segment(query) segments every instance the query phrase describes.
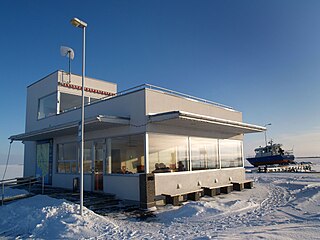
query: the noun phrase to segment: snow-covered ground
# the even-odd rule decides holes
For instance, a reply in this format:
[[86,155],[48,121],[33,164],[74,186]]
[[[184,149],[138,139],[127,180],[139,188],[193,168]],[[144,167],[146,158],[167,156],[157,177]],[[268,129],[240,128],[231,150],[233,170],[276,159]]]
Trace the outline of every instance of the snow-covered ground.
[[[28,191],[22,189],[18,189],[7,187],[5,187],[4,190],[4,199],[12,197],[16,197],[23,196],[28,194]],[[2,190],[1,188],[0,195],[0,200],[2,200]]]
[[168,206],[156,209],[154,217],[144,221],[140,221],[135,218],[119,213],[104,217],[98,215],[89,210],[85,209],[83,218],[78,215],[79,205],[41,195],[11,203],[0,208],[0,238],[8,239],[15,238],[59,239],[63,238],[74,239],[88,238],[97,239],[238,239],[320,239],[320,173],[250,173],[246,176],[255,180],[254,189],[217,196],[213,198],[205,197],[198,202],[188,202],[180,207]]

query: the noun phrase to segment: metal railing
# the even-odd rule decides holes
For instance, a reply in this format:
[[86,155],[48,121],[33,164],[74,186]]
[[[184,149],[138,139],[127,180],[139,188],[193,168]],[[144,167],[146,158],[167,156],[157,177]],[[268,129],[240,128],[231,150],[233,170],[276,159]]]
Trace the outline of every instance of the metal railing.
[[[219,107],[228,109],[233,110],[233,108],[229,106],[215,102],[201,98],[186,94],[182,93],[176,91],[153,85],[149,84],[142,84],[119,92],[112,96],[103,97],[91,103],[86,103],[85,106],[93,104],[102,101],[113,98],[128,94],[144,89],[150,89],[158,92],[175,96],[187,99],[193,101],[204,103]],[[80,108],[80,104],[79,106],[75,106],[69,109],[66,109],[62,112],[66,112]]]
[[1,205],[3,205],[5,201],[12,200],[16,197],[21,195],[19,195],[6,197],[5,193],[6,189],[10,188],[11,189],[22,187],[26,187],[28,188],[28,192],[30,195],[31,191],[31,186],[36,183],[41,183],[41,179],[40,178],[32,177],[26,177],[24,178],[17,178],[2,180],[0,181],[1,191]]
[[102,98],[101,100],[103,100],[119,96],[134,92],[143,89],[149,89],[157,91],[162,93],[169,94],[175,96],[180,97],[191,100],[199,102],[205,103],[216,106],[229,109],[233,109],[232,107],[222,104],[208,100],[190,95],[182,93],[176,91],[153,85],[149,84],[143,84],[138,86],[130,88],[120,92],[116,93],[116,95]]

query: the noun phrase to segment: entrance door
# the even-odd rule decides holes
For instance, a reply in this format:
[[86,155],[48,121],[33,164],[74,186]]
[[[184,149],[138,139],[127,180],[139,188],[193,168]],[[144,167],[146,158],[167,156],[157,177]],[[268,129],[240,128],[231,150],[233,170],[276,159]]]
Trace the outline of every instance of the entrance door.
[[97,191],[103,191],[103,162],[105,153],[106,143],[105,145],[104,141],[98,142],[98,141],[94,143],[94,190]]
[[52,145],[52,140],[49,140],[45,141],[41,141],[37,142],[36,147],[36,176],[39,177],[44,177],[44,183],[50,185],[52,184],[52,162],[53,158],[52,151],[53,143]]

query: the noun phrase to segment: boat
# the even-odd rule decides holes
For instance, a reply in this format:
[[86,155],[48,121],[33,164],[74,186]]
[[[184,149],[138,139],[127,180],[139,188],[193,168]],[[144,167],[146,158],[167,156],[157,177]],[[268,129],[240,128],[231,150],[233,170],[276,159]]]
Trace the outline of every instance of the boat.
[[255,152],[255,157],[251,157],[247,158],[250,164],[256,167],[263,165],[271,165],[278,164],[280,165],[293,163],[295,158],[292,150],[286,151],[282,149],[282,144],[274,144],[271,139],[271,141],[264,147],[259,147],[254,150]]

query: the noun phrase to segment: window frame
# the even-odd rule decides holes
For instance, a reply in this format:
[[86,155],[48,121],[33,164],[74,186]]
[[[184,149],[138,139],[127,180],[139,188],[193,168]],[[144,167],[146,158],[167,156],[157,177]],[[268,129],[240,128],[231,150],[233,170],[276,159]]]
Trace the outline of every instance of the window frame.
[[[55,92],[48,94],[42,97],[38,98],[37,117],[37,120],[45,119],[46,118],[57,115],[58,107],[58,93],[56,90]],[[45,99],[45,98],[52,97],[50,96],[55,96],[55,113],[50,115],[45,115],[42,117],[40,117],[40,105],[41,101]]]

